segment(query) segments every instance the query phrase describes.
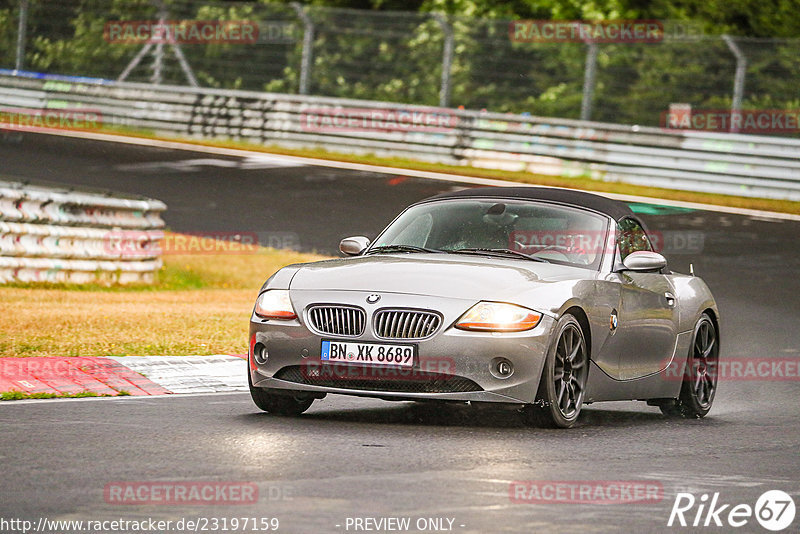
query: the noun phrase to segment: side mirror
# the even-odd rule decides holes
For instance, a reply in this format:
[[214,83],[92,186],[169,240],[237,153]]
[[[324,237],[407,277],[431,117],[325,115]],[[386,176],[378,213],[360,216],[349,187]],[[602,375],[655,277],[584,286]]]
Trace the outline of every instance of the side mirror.
[[659,253],[647,251],[636,251],[628,255],[623,261],[624,266],[629,270],[634,271],[653,271],[663,269],[667,263],[666,259]]
[[344,254],[348,256],[355,256],[361,253],[370,245],[370,241],[367,237],[361,236],[355,236],[353,237],[349,237],[342,240],[339,245],[339,250]]

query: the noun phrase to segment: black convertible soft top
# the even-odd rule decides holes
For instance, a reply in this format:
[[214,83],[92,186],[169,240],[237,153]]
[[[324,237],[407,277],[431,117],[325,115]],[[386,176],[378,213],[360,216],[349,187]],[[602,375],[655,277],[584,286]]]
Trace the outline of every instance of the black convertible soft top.
[[605,214],[618,221],[626,217],[635,217],[629,206],[622,202],[591,193],[575,190],[547,187],[516,186],[512,187],[481,187],[469,188],[453,192],[443,193],[424,200],[426,201],[454,198],[477,197],[487,197],[509,199],[525,199],[550,201],[572,206],[583,207]]

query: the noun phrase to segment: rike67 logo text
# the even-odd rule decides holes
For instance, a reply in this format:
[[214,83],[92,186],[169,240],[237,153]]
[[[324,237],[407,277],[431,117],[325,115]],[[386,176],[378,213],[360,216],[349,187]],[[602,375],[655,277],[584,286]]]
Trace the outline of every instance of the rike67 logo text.
[[719,491],[712,495],[703,494],[698,498],[691,493],[679,492],[676,497],[666,526],[697,527],[729,527],[738,528],[748,524],[754,518],[764,528],[771,531],[780,531],[789,527],[794,520],[796,511],[794,501],[790,495],[780,490],[770,490],[762,494],[756,501],[754,506],[742,503],[735,505],[721,501]]

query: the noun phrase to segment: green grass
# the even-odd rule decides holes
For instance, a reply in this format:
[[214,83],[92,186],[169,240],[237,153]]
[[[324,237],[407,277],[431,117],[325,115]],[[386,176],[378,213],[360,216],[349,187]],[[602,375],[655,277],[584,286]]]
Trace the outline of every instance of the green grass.
[[72,398],[102,397],[123,396],[130,396],[130,393],[124,390],[120,390],[116,395],[102,394],[98,394],[93,392],[87,391],[72,394],[64,393],[30,393],[15,391],[4,392],[0,393],[0,401],[8,401],[34,399]]
[[259,289],[269,276],[287,264],[326,259],[322,256],[262,248],[247,254],[204,254],[166,255],[156,285],[140,285],[13,284],[0,290],[0,312],[0,357],[10,357],[243,354],[247,351],[247,331],[250,314]]

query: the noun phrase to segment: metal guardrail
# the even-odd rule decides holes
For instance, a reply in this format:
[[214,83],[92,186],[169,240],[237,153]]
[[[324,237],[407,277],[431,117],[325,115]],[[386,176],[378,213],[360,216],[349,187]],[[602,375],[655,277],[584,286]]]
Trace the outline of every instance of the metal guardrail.
[[[287,147],[322,147],[333,151],[403,157],[450,164],[518,170],[571,177],[585,176],[601,180],[667,188],[756,197],[800,200],[800,140],[789,138],[642,127],[521,115],[423,107],[380,102],[321,97],[100,81],[44,75],[12,75],[0,71],[0,106],[6,109],[56,110],[92,108],[101,118],[104,126],[122,126],[189,138],[229,138]],[[345,119],[357,116],[366,120],[348,123]]]
[[163,230],[164,222],[159,215],[167,206],[158,200],[124,198],[52,187],[0,181],[0,283],[18,282],[119,283],[152,283],[162,264],[160,242],[164,235]]

